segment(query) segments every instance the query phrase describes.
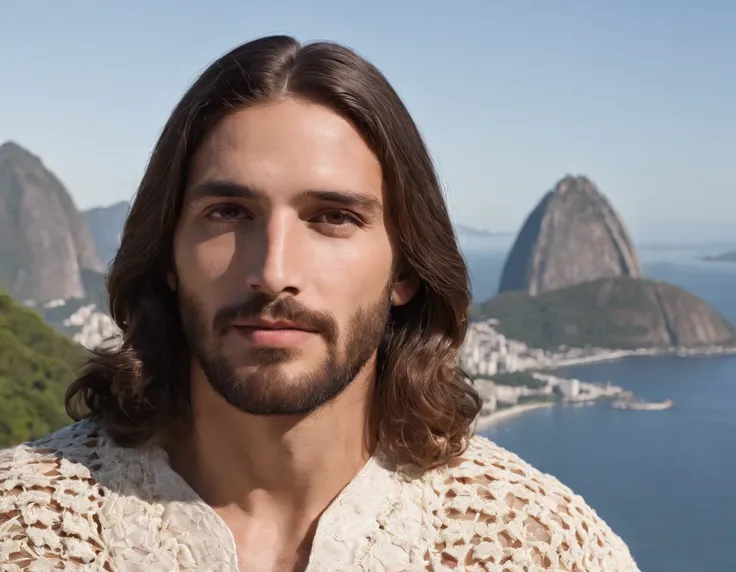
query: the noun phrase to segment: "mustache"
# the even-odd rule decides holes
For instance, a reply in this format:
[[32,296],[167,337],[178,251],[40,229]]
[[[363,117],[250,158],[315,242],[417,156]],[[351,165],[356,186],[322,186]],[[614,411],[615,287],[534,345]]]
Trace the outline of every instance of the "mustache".
[[258,294],[246,300],[229,305],[218,310],[213,319],[213,330],[221,333],[237,320],[256,320],[261,318],[280,319],[291,321],[318,332],[331,341],[337,339],[337,327],[336,320],[328,313],[312,309],[294,298],[274,298],[268,295]]

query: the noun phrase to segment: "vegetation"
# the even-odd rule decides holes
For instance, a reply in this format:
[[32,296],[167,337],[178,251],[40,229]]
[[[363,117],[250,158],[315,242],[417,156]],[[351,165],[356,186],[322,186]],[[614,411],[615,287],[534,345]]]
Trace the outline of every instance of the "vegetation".
[[646,327],[619,321],[606,314],[615,314],[618,309],[627,309],[633,312],[658,313],[658,306],[637,288],[623,288],[603,306],[596,283],[586,283],[541,294],[537,296],[531,296],[525,292],[507,292],[493,298],[484,304],[473,308],[470,315],[473,320],[492,318],[497,319],[499,331],[508,337],[522,341],[532,347],[556,350],[559,346],[584,347],[588,346],[617,347],[621,341],[646,329]]
[[[622,277],[588,282],[532,296],[525,292],[508,292],[500,294],[483,304],[472,308],[470,314],[471,320],[498,319],[497,329],[509,338],[521,341],[531,347],[553,350],[562,347],[598,347],[618,349],[665,346],[672,335],[685,339],[688,331],[697,333],[691,318],[708,320],[728,335],[734,331],[732,326],[723,320],[703,302],[692,295],[676,287],[648,280]],[[672,331],[673,324],[679,324],[681,331]]]
[[37,313],[19,305],[8,294],[0,293],[0,448],[40,437],[69,423],[64,407],[64,392],[75,376],[75,372],[85,359],[85,349],[51,329]]
[[522,371],[517,371],[498,374],[485,378],[499,385],[519,387],[527,387],[531,389],[540,389],[546,386],[546,382],[538,379],[528,372]]

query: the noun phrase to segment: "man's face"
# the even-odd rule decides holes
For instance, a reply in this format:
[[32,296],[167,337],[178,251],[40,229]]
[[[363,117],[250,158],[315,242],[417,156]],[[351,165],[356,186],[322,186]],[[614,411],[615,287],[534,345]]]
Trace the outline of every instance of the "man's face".
[[196,151],[188,177],[183,208],[174,239],[175,269],[169,283],[177,289],[183,327],[194,356],[194,366],[202,370],[214,390],[235,407],[252,414],[306,413],[323,405],[345,388],[374,357],[386,326],[390,303],[406,303],[406,292],[392,283],[393,252],[385,213],[381,164],[351,124],[324,106],[288,99],[277,102],[257,105],[225,118]]

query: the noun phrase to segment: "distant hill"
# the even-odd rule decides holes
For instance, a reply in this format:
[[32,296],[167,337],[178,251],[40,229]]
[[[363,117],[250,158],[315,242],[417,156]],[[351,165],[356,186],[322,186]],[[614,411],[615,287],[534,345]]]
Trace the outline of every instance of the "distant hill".
[[54,299],[83,298],[86,294],[82,277],[82,270],[102,272],[103,266],[88,227],[69,194],[57,177],[47,169],[39,158],[14,142],[0,144],[0,288],[10,292],[16,299],[41,302]]
[[0,449],[23,441],[40,437],[69,423],[63,404],[65,390],[75,377],[75,371],[82,363],[85,356],[83,348],[52,330],[35,312],[16,303],[8,294],[0,293]]
[[709,256],[705,258],[705,260],[712,261],[732,262],[736,262],[736,251],[733,251],[725,253],[719,255]]
[[622,277],[599,280],[558,289],[533,296],[525,292],[510,292],[499,295],[472,309],[471,320],[494,318],[499,322],[497,329],[507,337],[521,341],[532,347],[547,349],[555,349],[562,345],[570,347],[600,347],[614,349],[654,348],[674,346],[692,348],[716,345],[730,345],[736,343],[736,330],[702,300],[679,288],[662,282]]
[[474,237],[475,236],[507,236],[512,233],[498,232],[493,232],[483,229],[479,229],[472,227],[464,225],[459,224],[455,225],[455,229],[458,235],[462,235]]
[[499,288],[499,292],[522,291],[535,295],[552,290],[603,278],[623,276],[642,277],[642,269],[632,242],[623,223],[607,199],[587,177],[569,175],[561,179],[546,195],[527,218],[510,252],[503,269]]
[[83,283],[86,293],[86,297],[61,301],[57,300],[55,303],[32,306],[54,329],[70,337],[79,331],[78,327],[63,324],[79,308],[93,304],[99,312],[108,313],[108,298],[104,275],[95,271],[83,270],[81,274]]
[[96,207],[82,212],[90,231],[103,264],[107,267],[112,261],[117,251],[124,223],[130,206],[127,201],[122,201],[106,207]]

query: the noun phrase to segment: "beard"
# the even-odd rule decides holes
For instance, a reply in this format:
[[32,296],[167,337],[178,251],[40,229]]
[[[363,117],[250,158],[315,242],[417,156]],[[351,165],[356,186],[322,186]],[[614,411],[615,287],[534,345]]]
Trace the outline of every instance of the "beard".
[[[389,283],[375,304],[366,308],[360,307],[350,318],[345,333],[341,337],[336,319],[330,314],[313,310],[292,298],[275,299],[267,296],[257,295],[242,303],[221,308],[210,321],[195,297],[180,290],[179,301],[183,330],[194,359],[203,371],[212,389],[233,407],[252,415],[289,415],[310,413],[330,402],[347,388],[365,366],[381,344],[389,322],[391,285]],[[292,348],[250,347],[243,349],[236,366],[224,351],[223,339],[234,320],[260,317],[289,320],[299,323],[318,333],[325,341],[326,351],[321,364],[294,374],[287,373],[285,366],[301,357],[301,350]]]

